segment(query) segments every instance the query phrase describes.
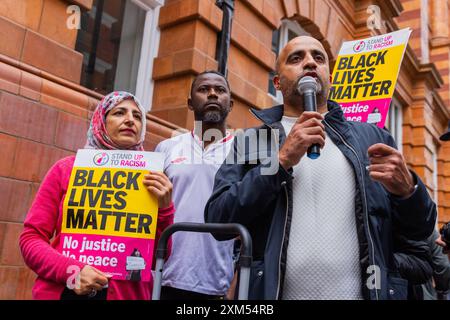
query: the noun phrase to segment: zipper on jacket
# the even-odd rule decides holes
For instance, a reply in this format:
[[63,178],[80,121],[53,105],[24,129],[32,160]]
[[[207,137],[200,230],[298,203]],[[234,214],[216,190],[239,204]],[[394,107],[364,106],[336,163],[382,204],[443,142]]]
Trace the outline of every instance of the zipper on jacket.
[[288,215],[289,205],[289,201],[287,188],[287,184],[285,181],[283,186],[285,191],[286,199],[286,210],[284,228],[280,251],[279,259],[278,264],[278,282],[276,295],[276,299],[279,299],[279,293],[281,285],[281,263],[282,251],[286,234],[286,228]]
[[[367,230],[371,248],[372,263],[376,262],[375,261],[374,252],[374,247],[372,237],[370,231],[369,221],[368,217],[367,204],[366,192],[365,188],[364,177],[365,173],[361,164],[361,161],[357,153],[354,149],[343,137],[332,125],[325,120],[324,121],[324,122],[341,140],[355,155],[358,161],[362,176],[363,196],[365,216],[366,218]],[[379,300],[377,288],[375,290],[376,300]],[[377,283],[377,274],[375,271],[375,283]]]

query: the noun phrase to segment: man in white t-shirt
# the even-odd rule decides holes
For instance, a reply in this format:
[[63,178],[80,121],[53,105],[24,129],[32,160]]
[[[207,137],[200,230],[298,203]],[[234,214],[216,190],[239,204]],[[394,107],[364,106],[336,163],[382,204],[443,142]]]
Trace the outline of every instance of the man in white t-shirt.
[[[200,74],[194,79],[191,89],[191,96],[188,100],[188,108],[194,112],[195,124],[192,131],[161,142],[154,151],[165,153],[165,172],[173,184],[173,199],[176,210],[174,222],[204,222],[204,207],[212,192],[215,174],[223,162],[233,143],[233,137],[226,129],[226,119],[233,106],[229,85],[223,75],[214,71],[207,71]],[[234,269],[232,256],[233,250],[233,240],[218,242],[210,234],[186,232],[177,232],[172,237],[172,252],[164,267],[161,295],[161,300],[196,299],[215,299],[223,297],[229,288]]]

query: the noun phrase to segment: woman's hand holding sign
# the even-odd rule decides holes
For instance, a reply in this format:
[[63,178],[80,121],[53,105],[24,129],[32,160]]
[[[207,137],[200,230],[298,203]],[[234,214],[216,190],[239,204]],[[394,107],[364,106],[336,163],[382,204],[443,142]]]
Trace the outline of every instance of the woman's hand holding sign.
[[163,172],[152,171],[148,174],[144,176],[143,182],[149,192],[150,192],[158,198],[159,208],[166,208],[170,206],[171,202],[172,184],[168,178]]
[[377,143],[368,148],[368,153],[370,161],[370,166],[368,166],[369,174],[372,179],[382,184],[387,191],[394,195],[401,197],[407,197],[414,192],[414,186],[413,177],[411,173],[408,169],[401,153],[397,150],[385,144]]
[[79,275],[74,291],[78,295],[83,295],[92,294],[102,290],[104,286],[108,284],[108,281],[111,276],[106,274],[91,266],[87,265],[84,266]]

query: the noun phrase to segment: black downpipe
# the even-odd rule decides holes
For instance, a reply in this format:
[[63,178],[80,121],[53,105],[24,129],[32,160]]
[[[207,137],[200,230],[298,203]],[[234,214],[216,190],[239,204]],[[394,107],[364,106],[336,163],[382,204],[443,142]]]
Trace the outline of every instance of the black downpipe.
[[232,21],[234,13],[234,0],[216,0],[216,5],[223,10],[222,26],[222,30],[219,35],[217,50],[218,71],[225,76],[227,76],[227,63],[230,44],[231,35]]

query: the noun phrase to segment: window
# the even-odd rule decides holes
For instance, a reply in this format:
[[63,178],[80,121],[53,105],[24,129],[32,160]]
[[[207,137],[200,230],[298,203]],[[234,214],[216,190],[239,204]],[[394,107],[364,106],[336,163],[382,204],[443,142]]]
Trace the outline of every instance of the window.
[[387,118],[386,125],[395,141],[397,145],[398,150],[402,153],[402,136],[403,130],[402,132],[403,120],[402,107],[400,103],[394,98],[393,98],[390,106]]
[[[272,51],[277,55],[277,58],[280,51],[289,41],[298,36],[305,35],[311,35],[303,29],[296,21],[287,20],[283,20],[281,27],[273,32],[272,39]],[[283,100],[281,92],[276,90],[273,84],[272,80],[275,75],[275,70],[269,73],[268,93],[279,103],[283,103]]]
[[83,14],[81,20],[81,27],[78,33],[75,49],[83,54],[83,68],[81,80],[82,85],[101,94],[106,94],[115,90],[124,90],[135,94],[141,101],[145,108],[149,111],[152,99],[153,84],[152,77],[153,59],[157,53],[159,41],[159,32],[157,28],[157,22],[159,14],[159,7],[163,4],[163,0],[94,0],[92,10]]

